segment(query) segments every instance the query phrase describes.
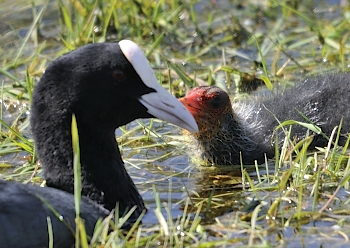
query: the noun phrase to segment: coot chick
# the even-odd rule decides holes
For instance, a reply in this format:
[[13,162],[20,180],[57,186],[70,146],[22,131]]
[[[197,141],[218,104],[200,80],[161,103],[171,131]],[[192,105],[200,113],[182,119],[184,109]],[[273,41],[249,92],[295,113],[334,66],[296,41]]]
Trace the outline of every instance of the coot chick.
[[[280,94],[261,99],[255,98],[234,102],[232,107],[229,97],[225,91],[215,86],[205,86],[197,87],[189,91],[186,97],[179,99],[192,114],[197,122],[200,132],[192,134],[194,138],[202,159],[208,163],[220,165],[240,165],[242,160],[243,164],[253,164],[255,160],[259,163],[265,162],[265,157],[272,158],[274,154],[275,139],[277,134],[279,143],[277,147],[281,148],[285,135],[281,128],[274,132],[279,123],[288,120],[294,120],[302,122],[308,122],[300,113],[304,114],[310,121],[322,129],[323,133],[329,136],[334,127],[340,124],[343,117],[342,133],[348,133],[350,129],[350,107],[348,99],[350,92],[350,74],[345,73],[341,74],[334,74],[322,75],[306,79],[294,87],[284,91]],[[291,138],[304,139],[307,129],[300,125],[292,125]],[[317,146],[322,147],[329,141],[320,134],[315,134],[310,148]],[[347,137],[341,137],[340,146],[344,143]]]
[[74,202],[73,198],[74,186],[73,160],[71,130],[72,113],[76,115],[79,136],[82,183],[82,195],[86,198],[81,202],[82,216],[87,224],[87,233],[91,236],[96,219],[103,217],[118,204],[121,215],[133,207],[138,206],[132,217],[136,219],[145,208],[143,201],[136,187],[125,169],[115,137],[115,129],[137,118],[146,118],[157,117],[194,132],[198,131],[196,123],[192,116],[181,103],[160,86],[148,62],[140,48],[133,42],[126,40],[116,43],[90,44],[62,56],[50,64],[34,89],[30,122],[37,153],[42,163],[44,175],[48,188],[43,188],[2,181],[0,185],[0,244],[5,247],[48,247],[48,227],[45,216],[50,216],[53,224],[54,245],[58,247],[74,246],[74,237],[67,227],[54,216],[48,206],[52,206],[74,229]]

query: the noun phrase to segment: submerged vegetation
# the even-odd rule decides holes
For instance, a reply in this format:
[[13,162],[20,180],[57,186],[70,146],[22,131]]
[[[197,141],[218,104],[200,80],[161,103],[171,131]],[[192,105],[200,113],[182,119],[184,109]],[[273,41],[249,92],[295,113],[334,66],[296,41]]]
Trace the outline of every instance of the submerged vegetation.
[[[49,62],[61,55],[87,43],[131,39],[143,48],[164,87],[169,89],[175,96],[183,96],[187,89],[200,84],[217,85],[242,98],[264,84],[270,89],[291,85],[304,76],[330,72],[350,71],[350,6],[346,0],[334,5],[327,1],[261,1],[211,0],[206,1],[174,0],[142,1],[131,0],[89,1],[72,1],[58,0],[53,2],[38,1],[29,6],[24,4],[22,9],[12,8],[9,2],[1,3],[0,17],[6,24],[0,28],[2,34],[0,38],[1,121],[0,152],[1,160],[1,179],[19,181],[38,184],[42,183],[40,163],[37,159],[28,126],[28,118],[33,87]],[[201,167],[199,161],[191,161],[184,149],[187,139],[171,126],[157,120],[145,121],[140,120],[117,130],[118,140],[128,169],[144,198],[149,211],[143,219],[143,224],[136,223],[129,231],[119,229],[127,219],[101,221],[89,243],[94,246],[152,247],[156,246],[171,247],[220,247],[224,246],[235,247],[247,246],[262,247],[295,247],[348,246],[350,231],[349,189],[350,163],[348,146],[349,140],[344,147],[322,147],[313,153],[307,150],[312,136],[296,143],[288,136],[281,151],[276,150],[275,158],[261,165],[226,167]],[[14,19],[13,13],[22,13],[23,20],[19,22]],[[341,122],[330,140],[338,139]],[[81,246],[87,247],[87,238],[82,235]]]

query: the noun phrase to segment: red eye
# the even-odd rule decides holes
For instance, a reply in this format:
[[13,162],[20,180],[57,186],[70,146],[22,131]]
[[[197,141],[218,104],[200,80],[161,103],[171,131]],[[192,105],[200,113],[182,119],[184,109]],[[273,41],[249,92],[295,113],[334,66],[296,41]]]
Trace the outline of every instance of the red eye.
[[123,71],[121,70],[114,70],[112,73],[112,75],[113,79],[117,80],[121,80],[124,79],[125,76]]

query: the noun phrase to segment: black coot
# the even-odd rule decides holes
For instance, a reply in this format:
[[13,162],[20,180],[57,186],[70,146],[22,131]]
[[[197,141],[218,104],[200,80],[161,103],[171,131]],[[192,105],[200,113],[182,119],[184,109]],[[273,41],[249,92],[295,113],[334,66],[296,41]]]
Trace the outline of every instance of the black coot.
[[50,64],[34,90],[31,111],[31,126],[37,152],[43,166],[44,176],[49,187],[43,188],[10,182],[0,182],[0,244],[4,247],[48,247],[48,237],[46,216],[50,216],[52,222],[55,247],[65,247],[74,245],[74,237],[65,224],[57,219],[48,207],[47,203],[53,207],[75,231],[74,219],[75,215],[73,195],[74,182],[72,152],[71,126],[72,114],[75,114],[77,121],[81,154],[82,194],[85,198],[82,202],[82,216],[86,222],[87,233],[91,234],[96,220],[107,215],[118,203],[120,214],[124,213],[134,206],[138,206],[132,217],[136,218],[145,208],[142,198],[124,167],[115,137],[115,129],[137,118],[146,118],[157,117],[194,132],[198,130],[195,120],[181,103],[160,86],[148,62],[140,48],[133,42],[125,40],[117,43],[90,44],[62,56]]

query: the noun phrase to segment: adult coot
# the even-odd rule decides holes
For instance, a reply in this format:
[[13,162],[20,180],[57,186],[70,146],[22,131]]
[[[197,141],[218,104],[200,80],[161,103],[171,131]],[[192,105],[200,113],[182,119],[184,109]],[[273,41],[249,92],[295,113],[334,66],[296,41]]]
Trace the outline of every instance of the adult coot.
[[[266,157],[270,158],[274,156],[275,135],[278,136],[279,148],[281,148],[285,135],[281,129],[275,130],[279,123],[289,119],[304,122],[310,122],[321,128],[323,133],[329,136],[334,127],[340,124],[343,117],[342,134],[350,132],[350,107],[348,99],[350,92],[350,74],[343,74],[334,74],[322,75],[307,79],[290,89],[286,90],[275,96],[258,99],[254,98],[248,100],[235,102],[232,107],[230,99],[226,92],[217,87],[202,86],[190,90],[186,96],[180,100],[192,114],[197,122],[199,129],[199,133],[192,133],[203,160],[219,165],[239,165],[242,157],[243,164],[252,164],[256,161],[261,164]],[[291,137],[299,139],[304,138],[307,130],[300,125],[292,125]],[[328,141],[322,134],[316,134],[310,147],[319,146],[325,146]],[[347,137],[342,137],[339,144],[343,144]],[[307,121],[303,116],[307,117]]]
[[[50,217],[52,222],[54,245],[58,247],[65,247],[74,245],[74,234],[66,226],[74,227],[74,205],[73,194],[74,184],[71,127],[72,113],[76,116],[79,135],[82,182],[82,195],[86,196],[81,203],[82,211],[81,215],[85,220],[88,234],[92,233],[95,222],[100,217],[104,217],[118,204],[121,215],[134,206],[138,206],[132,217],[137,217],[145,208],[142,198],[124,167],[115,137],[115,129],[137,118],[145,118],[156,117],[170,122],[194,132],[198,130],[195,120],[181,103],[160,86],[148,62],[140,48],[133,42],[126,40],[117,43],[89,44],[65,55],[51,63],[34,89],[31,110],[31,127],[37,152],[43,166],[44,176],[49,187],[43,188],[4,181],[0,182],[0,244],[4,247],[48,247],[48,227],[46,217]],[[49,206],[64,218],[64,223],[55,216]]]

